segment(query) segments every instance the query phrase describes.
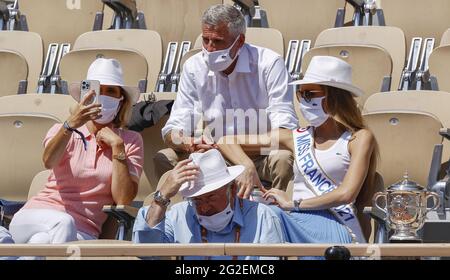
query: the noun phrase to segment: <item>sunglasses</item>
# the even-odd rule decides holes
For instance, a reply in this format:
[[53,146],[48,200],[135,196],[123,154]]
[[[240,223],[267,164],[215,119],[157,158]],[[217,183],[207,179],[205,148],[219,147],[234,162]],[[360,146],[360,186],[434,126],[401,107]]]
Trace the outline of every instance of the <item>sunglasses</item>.
[[321,90],[298,90],[297,93],[297,99],[300,95],[301,97],[301,98],[305,100],[307,103],[311,102],[312,98],[314,98],[315,94],[318,93],[323,93],[323,91]]

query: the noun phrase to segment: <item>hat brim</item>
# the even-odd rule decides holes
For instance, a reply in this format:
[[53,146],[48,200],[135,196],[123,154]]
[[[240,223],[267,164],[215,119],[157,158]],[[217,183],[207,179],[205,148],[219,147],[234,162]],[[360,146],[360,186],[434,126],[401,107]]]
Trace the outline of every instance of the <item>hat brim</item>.
[[364,95],[364,91],[357,87],[350,84],[337,82],[329,81],[321,81],[306,79],[302,79],[304,80],[299,80],[289,83],[289,85],[300,85],[315,84],[329,86],[342,89],[347,91],[351,93],[354,97],[359,97],[363,95]]
[[241,165],[237,165],[235,166],[227,167],[229,174],[228,176],[213,183],[204,186],[199,189],[195,187],[190,187],[193,182],[187,182],[182,185],[179,192],[183,197],[188,198],[196,197],[216,190],[224,186],[232,181],[240,175],[245,169],[245,167]]
[[[139,99],[140,93],[139,89],[137,87],[129,86],[114,84],[109,84],[107,85],[114,86],[119,86],[124,90],[127,95],[128,99],[131,101],[132,105],[136,104]],[[71,83],[69,86],[69,94],[78,102],[80,102],[81,88],[81,82],[77,82],[75,83]]]

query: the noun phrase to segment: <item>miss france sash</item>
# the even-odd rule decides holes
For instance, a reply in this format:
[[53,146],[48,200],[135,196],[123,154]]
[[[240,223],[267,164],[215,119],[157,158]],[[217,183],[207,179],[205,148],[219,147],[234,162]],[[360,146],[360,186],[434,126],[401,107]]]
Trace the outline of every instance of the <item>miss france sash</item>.
[[[322,169],[316,159],[313,148],[314,146],[313,127],[305,128],[300,128],[293,131],[294,144],[295,152],[295,156],[297,167],[304,178],[306,185],[316,196],[320,196],[324,194],[332,191],[338,187],[326,174]],[[366,242],[354,209],[353,204],[348,204],[328,209],[349,231],[352,236],[353,240],[359,243],[364,243]]]

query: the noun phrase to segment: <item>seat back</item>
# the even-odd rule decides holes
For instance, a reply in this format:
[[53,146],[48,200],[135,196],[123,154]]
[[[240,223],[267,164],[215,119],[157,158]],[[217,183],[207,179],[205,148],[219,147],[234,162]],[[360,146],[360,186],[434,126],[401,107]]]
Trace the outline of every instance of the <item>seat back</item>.
[[429,68],[431,75],[435,76],[437,79],[439,90],[444,91],[450,92],[450,82],[448,78],[448,74],[450,69],[449,65],[450,61],[450,45],[444,45],[434,49],[429,58]]
[[167,147],[164,142],[162,138],[161,131],[168,119],[168,116],[164,116],[154,126],[144,129],[141,133],[144,143],[144,159],[143,176],[145,175],[149,179],[145,182],[141,182],[149,185],[142,185],[142,187],[145,191],[149,191],[145,194],[149,195],[148,194],[155,191],[160,180],[155,173],[153,158],[158,151]]
[[[270,49],[274,51],[283,57],[284,53],[283,36],[279,30],[271,28],[247,28],[246,33],[246,42],[257,46],[264,47]],[[202,49],[202,38],[201,33],[197,38],[195,42],[194,48]]]
[[[439,119],[444,128],[450,128],[450,116],[449,111],[450,101],[450,93],[439,91],[413,91],[411,90],[407,92],[401,91],[397,91],[382,93],[377,93],[370,96],[364,105],[363,112],[366,113],[389,110],[391,111],[398,110],[419,111],[431,114]],[[447,161],[450,157],[450,141],[444,141],[443,144],[444,148],[443,153],[443,161]],[[444,104],[449,104],[448,107]]]
[[23,56],[16,52],[5,50],[0,50],[0,96],[18,94],[19,84],[20,81],[26,81],[28,76],[28,64]]
[[68,43],[73,44],[79,35],[92,30],[96,13],[103,10],[103,3],[99,1],[86,0],[68,1],[42,0],[38,1],[30,0],[20,0],[20,10],[26,16],[28,25],[30,31],[39,33],[43,38],[45,53],[47,52],[47,48],[50,43]]
[[450,25],[450,19],[448,16],[448,12],[450,9],[450,2],[446,0],[435,0],[431,1],[413,0],[377,0],[383,10],[387,25],[394,26],[401,28],[405,34],[409,50],[411,40],[414,37],[421,37],[426,38],[431,37],[436,38],[436,44],[439,44],[439,39],[441,35]]
[[138,86],[140,80],[145,80],[147,77],[148,68],[146,59],[139,53],[133,50],[115,49],[78,49],[80,50],[75,50],[68,53],[61,59],[60,70],[61,77],[70,84],[75,82],[79,82],[86,78],[86,74],[91,63],[99,57],[114,58],[120,62],[122,66],[125,84],[132,86]]
[[46,134],[50,127],[65,120],[68,116],[69,112],[69,108],[74,102],[70,96],[54,95],[46,95],[29,94],[25,95],[4,96],[0,98],[0,129],[2,133],[0,140],[0,144],[3,149],[3,155],[0,161],[0,166],[1,198],[9,200],[20,201],[25,201],[28,195],[30,184],[36,173],[45,169],[42,162],[43,147],[42,142]]
[[145,57],[148,67],[147,79],[148,81],[147,89],[152,90],[156,83],[162,64],[162,54],[163,56],[161,36],[156,31],[148,30],[127,29],[125,30],[107,30],[84,33],[77,38],[73,48],[75,50],[94,48],[105,49],[111,48],[133,50]]
[[379,92],[381,89],[384,76],[385,77],[390,77],[392,73],[392,60],[389,54],[382,48],[375,46],[347,45],[345,46],[325,46],[314,48],[305,54],[303,62],[302,68],[306,70],[312,57],[318,55],[332,56],[337,57],[349,63],[352,67],[352,81],[354,85],[360,88],[364,91],[364,95],[356,99],[362,108],[365,101],[371,94]]
[[28,83],[27,92],[30,93],[36,92],[36,90],[43,62],[43,45],[42,40],[39,34],[33,32],[15,31],[2,31],[0,34],[0,50],[6,50],[15,52],[23,56],[27,63],[28,67]]
[[392,62],[392,78],[391,89],[397,88],[399,83],[401,74],[403,70],[405,62],[406,48],[405,36],[402,30],[396,27],[384,26],[358,26],[356,27],[348,27],[327,29],[321,32],[318,36],[314,47],[317,47],[331,45],[373,45],[385,49],[387,53],[391,56]]
[[446,30],[445,31],[442,35],[440,42],[440,46],[443,46],[450,45],[450,28]]
[[[374,134],[378,142],[380,151],[380,160],[378,166],[378,171],[383,177],[386,187],[399,181],[406,172],[408,172],[409,178],[421,185],[426,186],[434,145],[442,143],[442,137],[438,134],[439,130],[442,126],[441,122],[434,116],[428,113],[416,111],[389,111],[388,110],[363,114],[369,128]],[[417,132],[420,131],[420,136]]]
[[27,199],[29,200],[31,198],[39,193],[44,187],[46,183],[47,182],[51,172],[51,170],[45,170],[38,172],[34,177],[30,185],[30,186]]
[[[146,19],[147,29],[154,30],[160,34],[162,39],[162,45],[167,46],[169,42],[174,41],[178,42],[185,41],[189,41],[194,42],[201,29],[201,18],[205,10],[212,5],[223,3],[221,0],[192,0],[188,1],[182,0],[137,0],[136,3],[138,11],[143,11]],[[109,28],[112,17],[111,9],[107,8],[105,12],[104,29]],[[166,48],[161,51],[161,55],[165,55]]]
[[196,48],[189,50],[182,58],[180,62],[180,69],[183,69],[183,66],[184,64],[189,58],[202,51],[202,49],[200,48]]
[[334,26],[336,14],[338,9],[344,7],[345,2],[341,0],[316,0],[312,1],[308,0],[279,0],[275,1],[271,0],[258,0],[259,3],[262,9],[266,10],[269,27],[279,29],[283,35],[285,49],[287,49],[289,41],[294,39],[298,40],[307,39],[314,41],[318,34],[323,30]]

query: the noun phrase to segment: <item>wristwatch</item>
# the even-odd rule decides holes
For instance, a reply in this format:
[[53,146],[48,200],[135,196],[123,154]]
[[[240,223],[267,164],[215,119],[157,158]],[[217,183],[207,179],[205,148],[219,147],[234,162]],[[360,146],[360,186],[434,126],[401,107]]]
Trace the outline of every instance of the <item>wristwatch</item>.
[[297,212],[301,211],[300,210],[300,204],[302,201],[302,199],[297,199],[299,200],[293,200],[294,205],[294,209],[293,210]]
[[67,131],[74,132],[75,130],[75,129],[69,126],[68,121],[64,121],[63,126],[63,128]]
[[171,203],[170,199],[168,199],[162,196],[161,192],[159,190],[155,192],[153,196],[154,200],[154,201],[163,206],[166,207]]
[[116,155],[113,155],[113,159],[116,159],[120,161],[124,161],[126,159],[126,155],[125,152],[122,151]]

